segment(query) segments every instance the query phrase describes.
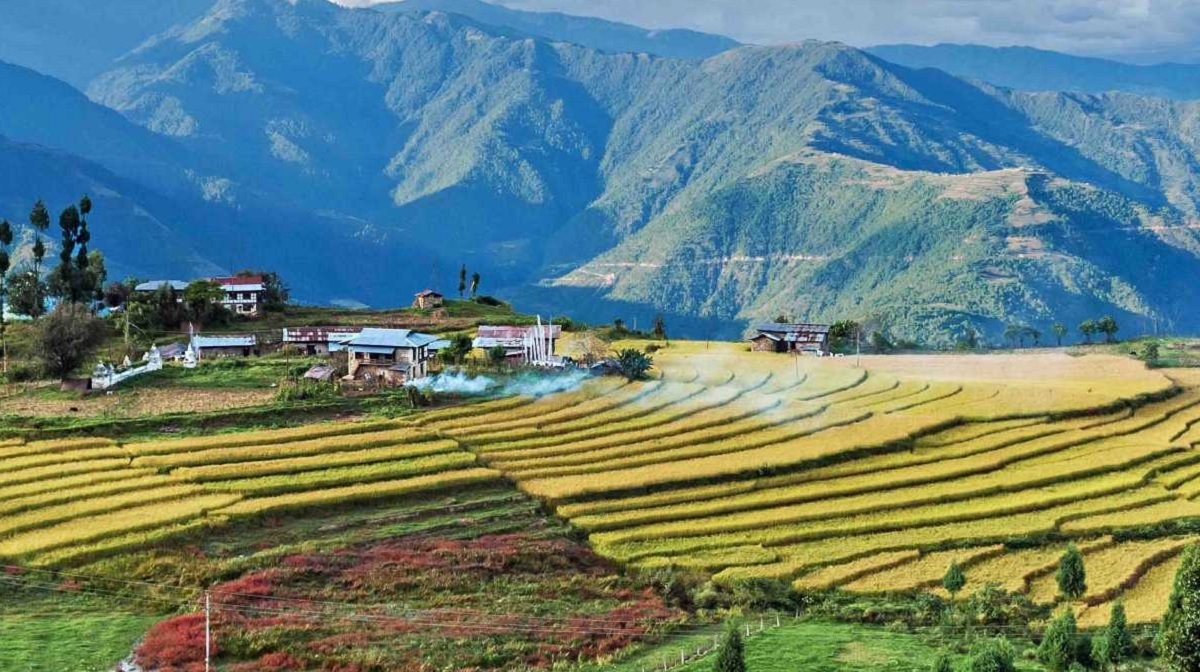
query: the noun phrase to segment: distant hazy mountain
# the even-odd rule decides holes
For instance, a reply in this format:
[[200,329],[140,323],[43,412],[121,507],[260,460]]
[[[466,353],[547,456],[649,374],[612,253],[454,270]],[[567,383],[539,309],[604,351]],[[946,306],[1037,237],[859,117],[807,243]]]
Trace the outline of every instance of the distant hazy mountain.
[[89,95],[174,147],[188,179],[168,197],[199,200],[200,215],[184,204],[186,243],[223,266],[276,266],[308,297],[396,306],[426,284],[448,286],[461,262],[483,273],[485,292],[498,289],[544,311],[602,321],[662,311],[693,335],[737,334],[747,321],[784,313],[800,319],[878,318],[899,335],[945,344],[971,324],[995,334],[1012,321],[1041,327],[1112,312],[1132,330],[1145,315],[1186,330],[1200,330],[1195,282],[1200,269],[1200,139],[1194,132],[1200,104],[1131,95],[1016,91],[968,82],[935,69],[911,70],[839,44],[812,42],[783,47],[739,47],[702,60],[608,52],[455,13],[346,10],[321,0],[221,0],[201,18],[151,39],[89,85]]
[[195,20],[211,6],[213,0],[2,0],[0,4],[0,60],[17,63],[66,81],[81,89],[96,75],[111,67],[114,60],[137,46],[146,39],[176,24]]
[[937,68],[961,77],[980,80],[1009,88],[1038,91],[1069,91],[1091,93],[1116,91],[1177,99],[1200,99],[1200,65],[1168,63],[1153,65],[1136,65],[1104,59],[1083,57],[1025,47],[1006,47],[1000,48],[972,45],[941,44],[932,46],[898,44],[872,47],[866,51],[892,62],[914,68]]
[[675,58],[698,59],[709,57],[740,46],[735,40],[722,36],[681,29],[652,30],[631,25],[594,18],[574,16],[555,12],[536,12],[515,10],[480,0],[398,0],[373,6],[379,11],[439,11],[460,14],[492,26],[510,28],[526,34],[553,40],[570,42],[608,52],[646,53]]
[[[135,182],[118,176],[100,165],[67,153],[32,144],[16,143],[0,136],[0,217],[9,219],[21,230],[27,222],[27,215],[36,197],[44,199],[55,218],[61,209],[76,201],[84,194],[89,194],[95,204],[93,235],[98,248],[105,251],[110,277],[120,279],[135,274],[143,276],[173,275],[196,275],[217,270],[218,266],[206,258],[188,243],[184,234],[173,228],[179,224],[175,202]],[[53,246],[55,237],[53,229],[49,234],[49,242]]]

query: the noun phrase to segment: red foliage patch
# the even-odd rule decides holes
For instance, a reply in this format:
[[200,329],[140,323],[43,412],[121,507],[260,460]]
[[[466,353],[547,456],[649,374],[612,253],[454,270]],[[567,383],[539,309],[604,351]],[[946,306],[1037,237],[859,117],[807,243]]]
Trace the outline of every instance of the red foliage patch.
[[[648,634],[653,627],[680,617],[655,591],[616,576],[615,567],[579,544],[509,534],[469,540],[394,540],[322,553],[289,556],[271,569],[255,572],[213,588],[217,640],[225,643],[226,656],[240,661],[228,668],[237,672],[282,672],[295,669],[319,669],[340,672],[392,672],[411,669],[547,668],[562,660],[592,659],[618,651]],[[192,615],[169,620],[153,629],[137,653],[139,663],[168,672],[191,672],[203,653],[203,617]]]
[[[188,614],[166,620],[153,626],[136,652],[136,658],[142,667],[160,672],[202,672],[204,668],[205,635],[203,614]],[[214,641],[214,656],[217,653]]]

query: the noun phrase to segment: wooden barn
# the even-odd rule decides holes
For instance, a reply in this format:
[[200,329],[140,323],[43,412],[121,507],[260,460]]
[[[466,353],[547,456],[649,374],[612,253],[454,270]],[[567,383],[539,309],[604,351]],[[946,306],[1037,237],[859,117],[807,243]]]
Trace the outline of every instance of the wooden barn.
[[759,352],[792,353],[819,356],[829,355],[829,339],[830,325],[804,324],[767,323],[756,326],[754,334],[749,339],[753,351]]

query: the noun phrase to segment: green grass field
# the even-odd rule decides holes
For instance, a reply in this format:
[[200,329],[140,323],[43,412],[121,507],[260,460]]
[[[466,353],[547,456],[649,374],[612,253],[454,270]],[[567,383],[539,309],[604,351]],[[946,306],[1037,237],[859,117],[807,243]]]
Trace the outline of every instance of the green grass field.
[[[937,643],[915,635],[889,631],[883,628],[831,623],[814,622],[786,625],[754,634],[746,641],[746,668],[753,672],[848,672],[852,670],[868,672],[924,672],[929,669],[941,650]],[[678,668],[682,672],[707,672],[712,669],[714,655]],[[1044,667],[1027,661],[1018,661],[1018,669],[1027,672],[1042,671]],[[956,666],[966,658],[960,654],[951,654]]]

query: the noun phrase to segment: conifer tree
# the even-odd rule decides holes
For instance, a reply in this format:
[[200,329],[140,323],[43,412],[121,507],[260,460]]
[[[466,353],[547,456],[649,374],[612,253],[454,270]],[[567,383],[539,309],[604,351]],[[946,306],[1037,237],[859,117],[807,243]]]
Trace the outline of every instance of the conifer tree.
[[1127,620],[1122,600],[1117,600],[1111,609],[1109,624],[1093,642],[1093,659],[1100,666],[1111,665],[1115,671],[1120,663],[1129,657],[1133,649],[1133,642],[1132,637],[1127,627]]
[[719,649],[714,666],[714,672],[746,672],[746,666],[744,658],[744,645],[740,634],[736,628],[730,628],[726,633]]
[[1158,643],[1161,656],[1171,672],[1193,672],[1200,669],[1200,546],[1192,545],[1185,549],[1175,580],[1173,589],[1162,624]]
[[7,220],[0,220],[0,371],[7,373],[8,368],[7,345],[6,334],[7,326],[5,318],[7,287],[7,276],[11,262],[8,248],[13,240],[13,234],[12,227]]
[[1037,652],[1038,658],[1051,672],[1065,672],[1075,660],[1076,640],[1078,633],[1073,611],[1068,605],[1059,616],[1053,620],[1047,628]]
[[33,292],[29,316],[35,318],[41,316],[44,311],[44,301],[41,289],[41,265],[45,257],[46,247],[40,235],[48,230],[50,223],[50,215],[43,201],[39,199],[32,208],[29,216],[29,220],[34,232],[34,243],[32,248],[33,266],[32,272],[33,280]]
[[1069,599],[1074,600],[1082,596],[1087,590],[1083,556],[1072,543],[1060,560],[1059,566],[1056,575],[1056,581],[1061,594]]
[[956,562],[952,562],[942,580],[942,585],[952,597],[956,595],[965,586],[966,578],[961,569]]

